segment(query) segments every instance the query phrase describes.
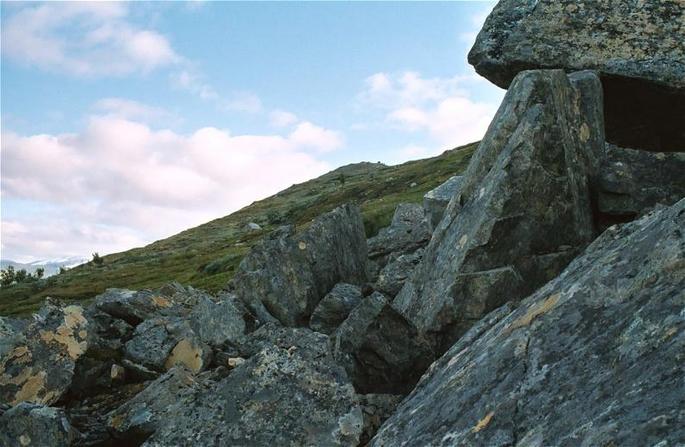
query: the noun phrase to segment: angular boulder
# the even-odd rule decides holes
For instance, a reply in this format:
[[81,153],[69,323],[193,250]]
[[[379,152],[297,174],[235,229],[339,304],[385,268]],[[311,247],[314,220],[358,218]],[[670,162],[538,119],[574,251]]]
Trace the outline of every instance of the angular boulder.
[[456,445],[519,446],[581,445],[678,445],[685,437],[685,413],[683,409],[683,386],[685,379],[685,232],[685,198],[670,208],[660,210],[632,223],[608,229],[557,277],[524,301],[515,311],[506,305],[486,316],[435,363],[370,443],[374,446]]
[[399,292],[408,278],[412,275],[416,267],[420,262],[423,257],[424,249],[419,249],[414,252],[409,254],[404,254],[389,262],[380,272],[374,285],[375,289],[389,297],[395,297]]
[[189,325],[198,336],[202,342],[214,348],[220,348],[239,339],[247,331],[252,328],[253,324],[252,318],[242,302],[234,295],[224,293],[219,296],[217,301],[203,297],[193,309],[190,315]]
[[367,248],[362,218],[359,208],[352,205],[344,205],[315,219],[306,229],[296,234],[292,227],[286,227],[273,233],[253,248],[241,263],[229,287],[245,303],[261,322],[278,321],[287,326],[306,326],[316,305],[338,282],[363,283],[366,277]]
[[662,153],[658,152],[651,152],[619,147],[607,143],[606,152],[606,158],[602,164],[599,184],[598,205],[600,212],[608,215],[617,216],[634,217],[642,214],[658,204],[671,205],[685,196],[685,153],[671,152]]
[[451,201],[411,280],[406,283],[393,302],[393,306],[418,328],[419,332],[429,337],[438,352],[444,352],[476,321],[490,311],[508,301],[522,298],[558,274],[595,235],[590,198],[590,159],[584,156],[594,127],[602,124],[592,120],[597,116],[585,113],[578,97],[582,85],[574,86],[561,69],[522,72],[513,83],[465,173],[460,191]]
[[397,206],[390,225],[380,230],[378,234],[368,240],[368,254],[370,259],[376,261],[381,269],[392,255],[398,256],[406,253],[410,253],[426,245],[430,239],[431,234],[427,220],[421,205],[412,203],[402,203]]
[[54,447],[68,447],[74,445],[79,438],[79,434],[70,424],[64,410],[26,402],[22,402],[0,415],[0,445],[10,447],[43,447],[47,446]]
[[433,359],[433,353],[428,343],[419,336],[415,327],[394,309],[382,294],[375,292],[360,303],[343,323],[331,336],[331,349],[338,362],[343,365],[359,393],[376,393],[405,394],[409,392]]
[[682,44],[685,39],[685,6],[680,0],[607,2],[591,0],[500,0],[485,22],[468,57],[469,63],[475,67],[477,72],[502,88],[506,88],[521,70],[541,68],[563,68],[569,71],[594,69],[605,75],[642,79],[677,88],[685,88],[685,48]]
[[[164,422],[143,445],[149,447],[180,445],[222,446],[227,445],[328,445],[357,446],[363,428],[363,416],[352,387],[345,373],[333,360],[327,352],[327,337],[302,328],[280,328],[294,333],[290,336],[282,334],[277,338],[297,340],[298,347],[286,349],[269,343],[264,339],[265,347],[231,371],[227,377],[170,407],[164,415]],[[263,336],[269,339],[267,330]]]
[[86,352],[91,334],[88,320],[84,316],[83,308],[76,305],[63,306],[48,301],[23,332],[23,337],[17,338],[12,350],[5,348],[7,353],[0,358],[0,401],[14,405],[23,401],[47,405],[53,404],[68,391],[72,383],[76,363]]
[[320,301],[312,314],[309,325],[312,330],[326,334],[330,334],[346,319],[349,314],[362,300],[362,292],[360,287],[355,285],[344,283],[339,283]]
[[426,193],[423,198],[423,204],[424,212],[428,220],[431,230],[434,229],[442,218],[445,210],[452,197],[457,194],[464,176],[452,176],[446,181],[434,189]]

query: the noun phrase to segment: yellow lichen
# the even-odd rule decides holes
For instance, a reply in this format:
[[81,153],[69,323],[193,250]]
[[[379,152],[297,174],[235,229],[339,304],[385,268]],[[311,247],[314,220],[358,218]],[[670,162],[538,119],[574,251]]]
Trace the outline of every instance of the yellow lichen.
[[589,140],[590,136],[590,131],[588,126],[586,123],[582,123],[579,130],[579,135],[581,142],[585,143]]
[[165,367],[167,370],[178,364],[183,364],[195,373],[201,371],[203,364],[202,355],[202,351],[201,347],[197,346],[189,340],[183,339],[175,346],[165,363]]
[[487,427],[494,415],[494,412],[491,412],[487,414],[480,420],[478,422],[472,429],[472,432],[476,433]]
[[305,242],[301,241],[298,244],[299,249],[301,250],[305,250],[307,248],[307,244]]
[[153,303],[158,307],[167,308],[172,306],[172,303],[167,298],[160,296],[153,296],[152,299]]
[[37,373],[30,376],[25,380],[21,389],[16,393],[12,404],[15,405],[20,402],[25,401],[49,404],[52,402],[47,402],[42,398],[38,396],[44,391],[46,383],[45,384],[46,372],[44,371],[40,371]]
[[556,305],[560,298],[561,293],[557,293],[549,296],[547,299],[540,303],[536,303],[530,307],[526,313],[514,321],[510,326],[506,332],[510,332],[518,328],[529,325],[535,318],[549,311]]

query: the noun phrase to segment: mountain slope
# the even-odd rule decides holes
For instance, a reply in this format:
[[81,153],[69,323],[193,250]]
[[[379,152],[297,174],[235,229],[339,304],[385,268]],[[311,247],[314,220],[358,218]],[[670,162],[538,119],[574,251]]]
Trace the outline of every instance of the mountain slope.
[[[143,247],[105,256],[103,264],[99,266],[90,263],[76,267],[65,273],[33,283],[16,285],[0,289],[0,315],[23,315],[36,310],[45,297],[49,296],[70,300],[88,300],[111,286],[135,289],[154,288],[171,281],[177,281],[213,292],[220,290],[232,276],[235,268],[251,246],[270,230],[287,223],[303,226],[316,216],[328,211],[345,202],[357,202],[362,209],[367,235],[375,234],[379,228],[388,225],[396,205],[401,202],[420,202],[425,193],[465,169],[477,145],[473,143],[446,152],[436,157],[409,162],[396,166],[387,166],[377,163],[359,163],[342,167],[310,181],[295,185],[270,197],[252,204],[236,212]],[[256,222],[263,229],[255,231],[245,228],[249,222]]]

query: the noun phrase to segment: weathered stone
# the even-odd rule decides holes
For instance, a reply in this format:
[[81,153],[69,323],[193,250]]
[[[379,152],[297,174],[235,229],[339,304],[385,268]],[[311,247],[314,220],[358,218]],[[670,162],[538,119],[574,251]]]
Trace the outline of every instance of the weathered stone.
[[430,230],[434,229],[442,218],[445,210],[450,200],[459,190],[463,176],[452,176],[446,181],[434,189],[426,193],[423,198],[423,208],[429,224]]
[[63,306],[54,304],[48,301],[24,332],[25,343],[16,338],[17,344],[9,352],[0,359],[0,401],[7,402],[13,405],[23,401],[49,405],[57,401],[71,386],[76,362],[82,357],[88,347],[89,329],[88,321],[83,314],[83,309],[78,305]]
[[230,285],[235,294],[244,301],[261,322],[278,321],[288,326],[305,326],[316,305],[337,282],[347,282],[360,284],[365,281],[367,249],[361,213],[356,206],[344,205],[315,219],[309,227],[297,234],[289,226],[274,233],[253,248],[241,263]]
[[208,298],[201,298],[198,303],[192,310],[189,323],[192,329],[204,343],[219,349],[228,343],[237,341],[253,325],[252,318],[242,302],[234,295],[225,293],[220,295],[218,303]]
[[259,231],[263,228],[260,225],[254,222],[250,222],[245,225],[244,230],[249,231]]
[[584,247],[594,235],[589,188],[588,160],[580,155],[587,148],[592,132],[583,132],[583,126],[591,128],[596,125],[576,100],[581,84],[574,88],[562,70],[541,70],[521,73],[513,83],[468,168],[460,190],[450,203],[411,280],[405,283],[392,305],[430,338],[438,352],[443,352],[475,321],[486,313],[510,300],[520,299],[557,274],[580,248]]
[[[149,447],[180,445],[222,446],[227,445],[334,445],[357,446],[362,431],[363,417],[352,387],[343,371],[326,352],[326,336],[304,329],[281,328],[280,340],[297,340],[299,347],[295,349],[267,345],[268,332],[262,332],[265,347],[238,366],[225,379],[198,392],[196,396],[171,406],[165,414],[163,424],[143,445]],[[289,337],[285,332],[293,332]]]
[[680,0],[607,2],[592,0],[500,0],[485,22],[467,58],[477,72],[505,89],[521,70],[539,68],[564,68],[570,71],[595,69],[606,75],[613,75],[646,80],[678,88],[685,88],[685,49],[682,44],[685,39],[685,6]]
[[360,446],[365,446],[373,437],[383,422],[389,418],[394,412],[403,397],[402,395],[384,394],[366,394],[364,395],[359,395],[359,399],[364,421],[363,432],[360,441]]
[[433,354],[428,344],[417,333],[416,328],[394,309],[383,295],[377,292],[361,302],[344,322],[331,336],[331,348],[335,357],[346,369],[358,392],[363,393],[380,393],[403,394],[408,393],[432,360]]
[[523,70],[537,68],[562,68],[568,71],[592,69],[599,73],[604,87],[604,94],[607,140],[620,146],[660,151],[685,151],[685,129],[682,125],[682,118],[685,114],[685,35],[685,5],[681,0],[615,2],[591,0],[501,0],[485,22],[468,57],[477,72],[503,88],[507,88],[516,75]]
[[389,262],[381,271],[375,284],[375,289],[390,297],[394,297],[398,294],[405,282],[411,275],[423,257],[424,249],[419,249],[410,254],[404,254]]
[[107,424],[115,438],[140,444],[157,430],[160,425],[165,422],[164,416],[168,408],[177,402],[181,393],[196,385],[196,381],[190,371],[182,367],[175,367],[152,382],[141,392],[118,408],[107,415]]
[[23,402],[0,415],[0,445],[10,447],[67,447],[72,446],[79,436],[78,432],[72,428],[63,410],[58,408],[47,407],[42,405]]
[[349,314],[359,303],[362,299],[361,287],[355,285],[344,283],[339,283],[320,301],[312,314],[309,325],[312,330],[326,334],[330,334],[346,319]]
[[381,269],[387,263],[391,255],[398,256],[402,254],[410,253],[426,245],[430,239],[431,234],[427,220],[421,205],[412,203],[403,203],[398,205],[393,216],[390,226],[380,230],[378,234],[368,240],[369,258],[376,261]]
[[16,346],[23,343],[25,344],[25,338],[23,332],[28,325],[29,322],[25,320],[21,320],[0,316],[0,358],[2,358],[9,354],[14,348]]
[[685,437],[685,414],[683,410],[685,349],[685,198],[669,209],[664,209],[621,227],[612,227],[588,247],[584,254],[572,262],[561,275],[524,300],[514,312],[507,305],[486,316],[434,364],[390,419],[383,425],[371,444],[376,446],[454,445],[521,446],[576,445],[678,445]]
[[631,218],[642,214],[658,204],[671,205],[685,196],[685,153],[670,152],[666,153],[652,152],[622,148],[607,143],[606,160],[602,165],[600,178],[598,204],[600,212],[611,215],[624,216]]

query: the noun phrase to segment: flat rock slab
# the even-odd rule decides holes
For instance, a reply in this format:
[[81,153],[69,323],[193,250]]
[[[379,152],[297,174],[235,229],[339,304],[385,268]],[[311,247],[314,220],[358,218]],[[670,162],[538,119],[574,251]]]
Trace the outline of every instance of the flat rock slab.
[[521,70],[541,68],[563,68],[569,71],[594,69],[605,75],[609,75],[640,79],[679,89],[685,89],[685,3],[679,0],[645,1],[552,0],[500,0],[485,22],[468,57],[469,63],[475,67],[477,72],[499,86],[506,88]]
[[374,446],[459,445],[505,446],[596,445],[678,445],[685,437],[685,413],[683,409],[685,374],[685,217],[684,199],[670,208],[662,209],[626,226],[610,228],[559,276],[528,298],[514,311],[508,306],[497,309],[478,323],[440,359],[434,363],[411,394],[383,426],[370,444]]

